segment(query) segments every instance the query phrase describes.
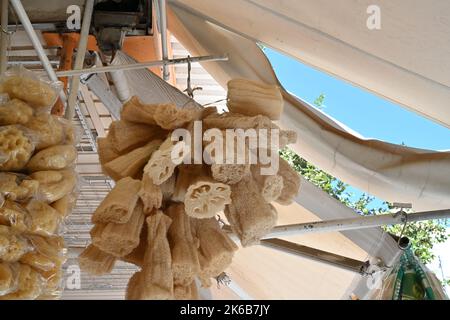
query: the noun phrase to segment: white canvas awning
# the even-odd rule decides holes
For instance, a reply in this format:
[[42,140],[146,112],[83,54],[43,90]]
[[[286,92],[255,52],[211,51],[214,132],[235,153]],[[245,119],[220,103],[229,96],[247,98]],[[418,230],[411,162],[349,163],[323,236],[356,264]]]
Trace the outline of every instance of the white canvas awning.
[[[182,6],[199,16],[249,39],[260,42],[313,66],[389,99],[450,128],[450,109],[447,104],[450,99],[450,45],[449,41],[450,27],[448,20],[450,5],[449,1],[433,0],[428,1],[416,0],[342,0],[338,1],[322,0],[287,0],[283,1],[267,0],[231,0],[227,1],[213,0],[171,0],[172,6]],[[367,26],[367,21],[370,15],[366,10],[374,4],[380,9],[380,30],[370,30]]]
[[[445,70],[450,64],[449,43],[442,40],[431,42],[437,35],[450,34],[450,26],[436,22],[433,17],[443,17],[444,12],[450,12],[450,4],[440,3],[435,7],[423,2],[417,2],[413,5],[406,1],[399,1],[394,4],[387,1],[377,1],[386,8],[384,25],[391,32],[373,39],[374,45],[386,48],[372,52],[369,46],[351,42],[357,31],[366,28],[365,23],[355,31],[356,23],[345,15],[336,15],[329,24],[341,22],[347,26],[330,32],[327,18],[333,17],[330,12],[343,12],[345,7],[352,10],[349,16],[355,15],[355,8],[360,8],[362,17],[366,17],[367,1],[326,2],[320,1],[286,1],[198,1],[180,0],[170,1],[169,28],[184,46],[194,55],[217,54],[227,53],[230,57],[228,62],[204,63],[204,67],[223,87],[231,78],[248,78],[275,84],[279,83],[265,55],[257,45],[259,41],[378,94],[400,103],[447,126],[450,118],[449,109],[446,105],[450,99],[450,90],[446,86],[444,77],[450,73],[438,72],[436,59],[440,59],[440,69]],[[416,149],[360,137],[350,132],[333,120],[299,99],[284,91],[285,108],[280,125],[298,131],[299,141],[293,148],[299,154],[322,169],[350,184],[387,201],[412,203],[415,210],[450,208],[450,153]],[[406,38],[392,50],[392,37],[402,36],[401,22],[396,30],[391,24],[396,20],[405,22],[404,14],[415,15],[421,8],[424,14],[421,18],[421,23],[427,23],[429,36],[422,30],[418,35],[408,30],[412,38]],[[401,5],[414,8],[414,10],[399,11]],[[404,65],[408,60],[414,60],[416,64]],[[420,74],[419,70],[428,70],[429,74]],[[362,34],[353,41],[362,40]],[[432,57],[430,51],[439,53]],[[419,41],[414,37],[420,37],[424,42]],[[319,8],[326,8],[325,13]],[[443,44],[437,48],[436,43]]]

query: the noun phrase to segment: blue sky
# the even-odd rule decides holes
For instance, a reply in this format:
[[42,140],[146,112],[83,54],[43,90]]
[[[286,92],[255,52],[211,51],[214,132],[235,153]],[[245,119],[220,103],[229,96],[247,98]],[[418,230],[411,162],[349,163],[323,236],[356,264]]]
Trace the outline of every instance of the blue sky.
[[311,104],[321,93],[325,93],[325,107],[323,111],[364,136],[399,144],[404,143],[408,146],[440,150],[450,150],[450,130],[386,100],[364,90],[326,74],[270,49],[266,47],[265,52],[269,58],[279,79],[285,88]]
[[[399,144],[403,143],[407,146],[438,150],[450,150],[450,129],[444,127],[373,94],[317,70],[289,57],[283,55],[269,48],[265,48],[265,52],[269,59],[280,81],[286,89],[306,101],[312,104],[317,97],[323,93],[325,98],[323,111],[337,120],[365,136]],[[445,275],[450,278],[450,240],[445,243],[438,245],[434,250],[436,255],[441,257]],[[441,271],[435,260],[429,267],[440,277]],[[358,189],[349,188],[356,197],[362,193]],[[381,204],[382,200],[376,199],[371,206],[377,206]]]

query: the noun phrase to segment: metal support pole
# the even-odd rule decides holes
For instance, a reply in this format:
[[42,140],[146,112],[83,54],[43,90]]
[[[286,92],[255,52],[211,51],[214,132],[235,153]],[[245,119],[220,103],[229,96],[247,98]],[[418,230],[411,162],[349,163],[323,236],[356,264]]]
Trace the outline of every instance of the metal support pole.
[[[35,50],[41,62],[51,81],[58,81],[56,74],[52,67],[48,58],[38,37],[20,0],[9,0],[14,9],[17,15]],[[60,92],[60,97],[64,104],[66,97],[63,91]]]
[[260,244],[263,246],[281,251],[287,253],[301,256],[308,259],[323,263],[353,272],[357,273],[361,273],[366,265],[366,262],[357,260],[332,253],[309,247],[305,246],[295,243],[280,239],[275,238],[273,239],[269,239],[261,240]]
[[[91,68],[76,70],[57,71],[56,75],[61,77],[66,76],[75,76],[85,74],[89,74],[110,72],[120,70],[129,70],[142,69],[156,66],[177,64],[188,63],[188,58],[179,58],[177,59],[159,60],[140,63],[121,65],[113,65],[102,67]],[[192,57],[190,58],[191,62],[198,62],[227,61],[228,57],[225,55],[220,56],[208,56]]]
[[2,74],[7,70],[7,66],[8,58],[7,56],[8,50],[8,8],[9,0],[2,0],[1,11],[1,25],[2,29],[1,38],[1,46],[0,51],[1,49],[0,58],[0,73]]
[[[74,68],[75,70],[83,68],[83,65],[87,46],[92,14],[94,5],[94,0],[86,0],[84,8],[84,12],[77,51],[77,53],[74,64]],[[70,91],[66,108],[65,117],[67,119],[72,119],[75,113],[74,107],[76,102],[77,97],[79,88],[79,76],[75,76],[71,78],[69,87]]]
[[[167,31],[167,17],[166,4],[166,0],[158,0],[159,18],[159,24],[161,37],[162,49],[162,59],[164,60],[168,60]],[[170,74],[168,70],[167,65],[163,65],[163,79],[168,82]]]
[[[295,236],[303,234],[326,232],[338,232],[348,230],[362,229],[388,225],[400,224],[405,223],[405,215],[407,223],[426,220],[445,219],[450,217],[450,209],[446,210],[429,211],[406,214],[389,214],[370,216],[362,216],[346,219],[339,219],[324,221],[278,226],[277,226],[267,235],[262,239],[275,238],[289,236]],[[231,228],[228,226],[223,226],[226,231],[231,233]],[[237,235],[231,234],[230,235],[233,239],[237,239]]]

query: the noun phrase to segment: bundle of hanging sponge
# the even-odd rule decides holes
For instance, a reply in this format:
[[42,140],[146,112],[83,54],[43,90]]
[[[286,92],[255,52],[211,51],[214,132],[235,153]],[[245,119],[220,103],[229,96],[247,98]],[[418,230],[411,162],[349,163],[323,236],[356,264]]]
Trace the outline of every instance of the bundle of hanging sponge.
[[[272,120],[278,119],[282,111],[283,101],[278,87],[246,80],[239,79],[228,82],[228,104],[230,112],[220,113],[214,108],[201,108],[191,107],[179,109],[170,104],[144,104],[137,97],[133,97],[123,105],[121,119],[112,123],[106,137],[98,139],[99,158],[105,174],[110,176],[116,183],[114,187],[94,212],[92,218],[95,227],[91,230],[92,244],[79,256],[81,269],[96,275],[110,273],[117,259],[132,263],[141,268],[129,280],[126,299],[198,299],[198,284],[207,287],[228,268],[238,247],[222,227],[219,216],[227,219],[243,246],[258,244],[261,237],[265,236],[276,225],[277,213],[271,202],[289,204],[299,190],[300,179],[297,173],[278,156],[278,149],[296,141],[296,134],[292,131],[281,130]],[[246,160],[242,163],[216,162],[197,164],[174,162],[174,154],[188,145],[189,141],[172,141],[171,135],[174,130],[183,128],[192,133],[196,120],[202,121],[204,130],[214,129],[225,134],[227,129],[265,129],[269,132],[270,152],[276,152],[275,159],[280,162],[278,170],[268,175],[262,174],[264,165]],[[216,154],[205,152],[209,158],[214,158]],[[244,148],[245,153],[251,149],[247,143]],[[232,142],[223,140],[224,146]]]

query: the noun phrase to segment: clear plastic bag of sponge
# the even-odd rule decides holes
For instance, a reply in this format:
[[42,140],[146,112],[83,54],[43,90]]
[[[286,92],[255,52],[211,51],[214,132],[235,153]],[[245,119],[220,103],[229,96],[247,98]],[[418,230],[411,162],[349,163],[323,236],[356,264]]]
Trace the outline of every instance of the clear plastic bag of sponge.
[[8,171],[19,172],[24,170],[26,165],[32,156],[38,141],[35,134],[27,128],[21,125],[10,125],[6,126],[0,126],[0,172]]
[[33,198],[37,198],[38,194],[39,182],[35,180],[24,174],[11,172],[0,172],[0,196],[3,201],[0,200],[0,207],[5,200],[10,200],[22,203],[27,201]]
[[35,113],[45,112],[49,112],[56,101],[63,86],[61,81],[49,81],[33,72],[20,65],[9,68],[0,78],[0,93],[7,94],[11,100],[15,98],[25,102],[35,109]]
[[17,290],[19,281],[19,272],[20,264],[16,262],[15,263],[11,263],[0,261],[0,301],[2,296],[4,296],[8,294]]

